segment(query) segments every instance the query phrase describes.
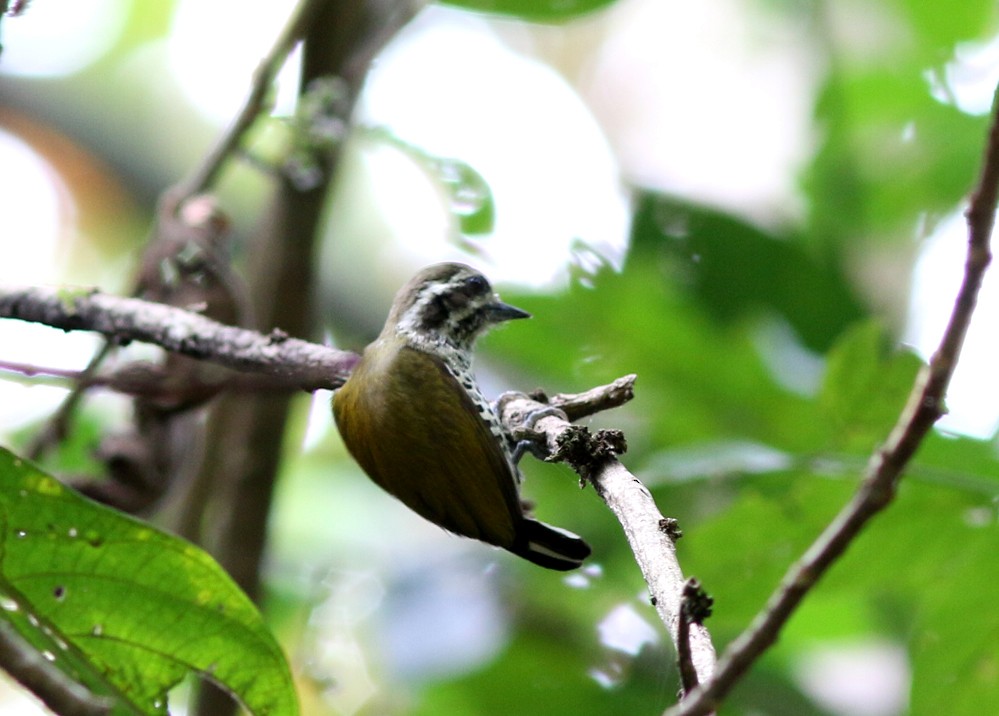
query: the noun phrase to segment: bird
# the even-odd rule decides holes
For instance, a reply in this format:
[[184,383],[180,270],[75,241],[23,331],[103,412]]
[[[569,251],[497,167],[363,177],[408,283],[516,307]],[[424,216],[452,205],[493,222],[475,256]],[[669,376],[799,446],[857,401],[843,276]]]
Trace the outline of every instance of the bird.
[[334,419],[348,452],[375,483],[424,518],[450,532],[500,547],[542,567],[564,571],[578,568],[591,553],[589,545],[574,533],[543,523],[526,514],[519,492],[521,477],[515,459],[516,443],[502,424],[493,406],[484,398],[472,371],[473,346],[478,337],[497,324],[530,317],[530,313],[503,302],[482,273],[462,263],[441,263],[424,268],[397,292],[381,334],[366,348],[347,381],[333,394]]

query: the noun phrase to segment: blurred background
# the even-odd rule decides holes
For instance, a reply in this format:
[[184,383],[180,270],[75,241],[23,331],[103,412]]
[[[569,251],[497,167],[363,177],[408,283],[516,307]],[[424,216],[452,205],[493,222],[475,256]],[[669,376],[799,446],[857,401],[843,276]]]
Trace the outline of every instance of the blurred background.
[[[488,397],[510,388],[570,393],[637,372],[636,400],[590,423],[625,430],[630,448],[623,460],[652,490],[663,513],[680,520],[680,562],[716,599],[709,627],[719,651],[747,624],[792,562],[852,494],[867,457],[892,427],[918,368],[937,343],[964,267],[966,198],[976,179],[999,67],[999,11],[987,0],[943,4],[926,0],[708,0],[699,3],[618,0],[579,15],[573,3],[555,3],[544,24],[432,3],[395,36],[373,62],[349,125],[330,129],[342,149],[313,253],[315,338],[357,351],[378,332],[395,290],[423,264],[458,259],[482,268],[507,300],[535,315],[481,341],[477,372]],[[670,644],[618,525],[589,488],[580,492],[569,470],[524,459],[525,491],[542,518],[583,535],[595,548],[589,566],[569,576],[549,573],[479,544],[448,536],[378,491],[346,455],[329,417],[329,393],[294,397],[268,529],[262,604],[290,656],[307,714],[416,714],[657,713],[674,701],[678,685]],[[293,8],[290,2],[87,0],[35,3],[0,26],[0,282],[91,286],[126,294],[162,191],[192,172],[239,109],[257,65]],[[822,583],[722,711],[731,714],[976,714],[999,699],[999,526],[997,293],[989,278],[948,400],[949,414],[923,447],[898,496]],[[281,73],[271,112],[249,133],[244,161],[229,163],[214,190],[232,225],[236,269],[253,260],[252,235],[265,220],[274,169],[295,153],[299,56],[295,52]],[[98,345],[97,338],[0,322],[0,362],[80,371]],[[16,451],[66,395],[66,383],[6,373],[0,384],[0,441]],[[108,391],[89,394],[61,470],[92,470],[92,445],[127,416],[128,403]],[[13,686],[0,695],[6,713],[34,713]]]

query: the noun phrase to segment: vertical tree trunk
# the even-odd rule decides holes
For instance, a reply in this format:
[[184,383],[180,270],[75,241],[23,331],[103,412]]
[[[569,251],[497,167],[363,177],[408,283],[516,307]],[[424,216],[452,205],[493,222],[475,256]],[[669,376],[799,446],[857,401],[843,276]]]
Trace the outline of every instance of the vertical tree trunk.
[[[221,400],[212,414],[204,469],[213,487],[209,518],[209,547],[242,588],[255,600],[260,596],[260,565],[266,542],[266,531],[291,397],[285,394],[232,394]],[[316,270],[313,264],[314,246],[330,183],[338,163],[338,149],[330,156],[318,158],[324,173],[318,185],[306,191],[298,190],[285,176],[278,176],[271,205],[262,220],[249,255],[255,258],[247,275],[260,331],[278,328],[295,337],[312,338],[315,331],[315,314],[311,301]],[[336,77],[344,81],[349,91],[346,112],[351,112],[371,58],[412,15],[413,5],[385,0],[324,0],[314,13],[305,38],[301,92],[316,78]],[[196,711],[203,716],[216,716],[233,712],[234,703],[217,688],[204,688]]]

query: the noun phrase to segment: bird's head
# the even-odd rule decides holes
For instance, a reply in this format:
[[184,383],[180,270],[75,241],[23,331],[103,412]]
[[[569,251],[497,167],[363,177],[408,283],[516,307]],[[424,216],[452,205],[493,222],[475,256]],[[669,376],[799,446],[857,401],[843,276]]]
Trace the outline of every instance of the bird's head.
[[530,317],[529,313],[501,301],[486,278],[482,274],[468,266],[457,263],[441,263],[423,269],[398,291],[382,333],[399,335],[412,345],[436,352],[447,351],[470,352],[476,338],[494,325],[513,319]]

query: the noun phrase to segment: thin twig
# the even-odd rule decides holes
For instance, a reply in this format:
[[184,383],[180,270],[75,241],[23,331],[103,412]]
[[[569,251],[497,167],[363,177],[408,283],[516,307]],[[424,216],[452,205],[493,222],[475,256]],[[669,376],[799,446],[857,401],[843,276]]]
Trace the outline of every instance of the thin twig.
[[355,354],[288,337],[278,332],[267,335],[222,324],[192,312],[139,299],[118,297],[94,291],[79,291],[71,293],[50,288],[0,286],[0,317],[40,323],[65,330],[86,330],[98,332],[119,343],[138,341],[155,344],[173,352],[213,362],[236,370],[261,373],[279,378],[304,390],[331,389],[341,385],[358,359]]
[[4,0],[4,2],[0,3],[0,14],[10,17],[16,17],[22,15],[29,5],[30,0]]
[[806,552],[789,570],[763,610],[743,633],[731,643],[720,658],[715,676],[679,704],[665,712],[669,716],[692,716],[713,710],[761,654],[775,642],[781,629],[807,593],[832,564],[841,556],[870,519],[893,501],[902,472],[935,422],[942,416],[944,396],[958,359],[976,303],[984,274],[991,260],[990,242],[999,191],[999,92],[998,88],[980,177],[967,211],[969,238],[964,277],[947,326],[937,350],[918,376],[906,406],[884,445],[871,456],[860,489]]
[[565,412],[570,422],[622,405],[634,398],[634,384],[637,376],[633,373],[617,379],[609,384],[576,394],[558,394],[545,398],[541,401]]
[[[30,385],[47,384],[62,387],[79,384],[87,388],[102,388],[122,395],[157,400],[168,399],[176,394],[173,383],[176,379],[161,364],[143,360],[131,361],[118,368],[89,376],[85,371],[71,370],[0,360],[0,374],[12,374],[23,377],[23,382]],[[209,380],[191,382],[191,376],[185,376],[188,380],[184,387],[187,393],[207,391],[221,392],[264,393],[305,389],[296,379],[278,378],[258,373],[235,373],[227,376],[214,376]]]
[[677,622],[676,648],[678,669],[681,685],[680,690],[681,698],[698,686],[699,680],[693,662],[693,658],[690,640],[690,622],[683,617],[681,608],[681,617]]
[[0,371],[19,374],[31,378],[51,379],[55,383],[60,384],[66,381],[79,381],[83,376],[85,371],[60,369],[20,362],[0,360]]
[[[247,295],[242,282],[230,266],[228,254],[229,222],[213,197],[201,195],[180,204],[177,189],[169,189],[161,197],[157,205],[153,224],[131,282],[130,295],[176,306],[203,305],[208,316],[223,322],[248,327],[246,320],[250,312]],[[25,448],[28,457],[37,461],[48,450],[68,437],[74,415],[105,361],[116,347],[113,342],[105,341],[92,357],[78,380],[40,430],[36,432]]]
[[[614,431],[604,431],[590,436],[588,429],[568,423],[564,415],[546,414],[533,424],[533,433],[544,441],[544,451],[554,459],[566,461],[590,484],[619,520],[650,591],[650,598],[674,643],[678,645],[681,602],[685,581],[676,556],[674,540],[678,534],[674,522],[663,517],[648,490],[614,455],[624,450],[623,437]],[[512,393],[502,396],[498,402],[501,419],[508,429],[516,434],[521,432],[525,423],[540,410],[570,407],[574,415],[581,417],[621,404],[630,399],[635,376],[631,375],[577,395],[559,395],[545,403],[523,394]],[[714,670],[715,654],[708,631],[701,624],[690,624],[689,642],[690,660],[700,681],[706,681]]]
[[301,39],[313,15],[324,0],[300,0],[291,14],[282,31],[269,52],[264,56],[253,75],[250,91],[239,112],[228,129],[194,172],[180,187],[179,204],[196,195],[204,192],[214,185],[224,165],[236,152],[245,134],[264,109],[268,92],[290,53]]

